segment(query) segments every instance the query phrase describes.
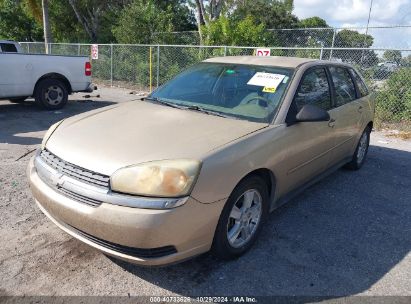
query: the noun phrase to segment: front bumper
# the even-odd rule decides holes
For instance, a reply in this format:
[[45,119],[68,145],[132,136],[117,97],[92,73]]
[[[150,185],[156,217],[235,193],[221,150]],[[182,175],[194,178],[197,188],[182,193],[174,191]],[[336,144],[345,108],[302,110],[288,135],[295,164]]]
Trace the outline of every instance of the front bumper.
[[27,171],[31,190],[38,206],[57,226],[79,240],[112,256],[134,263],[144,265],[162,265],[174,263],[208,251],[211,247],[216,226],[225,201],[220,201],[210,204],[203,204],[190,197],[182,206],[170,209],[147,209],[128,207],[105,202],[103,197],[103,202],[97,206],[92,206],[66,195],[41,178],[35,166],[34,157],[30,160]]

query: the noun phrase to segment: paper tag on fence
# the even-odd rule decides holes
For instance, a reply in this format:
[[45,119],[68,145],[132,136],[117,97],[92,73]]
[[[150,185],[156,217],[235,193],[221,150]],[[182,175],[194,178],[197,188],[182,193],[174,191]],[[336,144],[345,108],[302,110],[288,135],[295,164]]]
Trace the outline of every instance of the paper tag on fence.
[[284,79],[285,75],[269,73],[259,72],[257,72],[248,82],[247,84],[250,85],[261,86],[263,87],[274,88],[274,91],[282,81]]
[[98,45],[96,44],[92,44],[91,47],[91,57],[93,60],[97,60],[99,56],[99,54]]

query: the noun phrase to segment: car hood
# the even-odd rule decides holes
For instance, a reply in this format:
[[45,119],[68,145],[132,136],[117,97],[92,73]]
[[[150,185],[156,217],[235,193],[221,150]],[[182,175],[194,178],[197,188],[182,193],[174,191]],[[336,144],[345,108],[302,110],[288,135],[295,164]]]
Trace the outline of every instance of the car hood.
[[48,140],[46,146],[49,151],[66,161],[87,169],[104,174],[110,175],[116,170],[122,167],[155,160],[172,159],[195,159],[200,160],[210,151],[241,137],[268,126],[266,123],[258,123],[209,115],[189,110],[183,110],[147,102],[133,101],[81,114],[64,120]]

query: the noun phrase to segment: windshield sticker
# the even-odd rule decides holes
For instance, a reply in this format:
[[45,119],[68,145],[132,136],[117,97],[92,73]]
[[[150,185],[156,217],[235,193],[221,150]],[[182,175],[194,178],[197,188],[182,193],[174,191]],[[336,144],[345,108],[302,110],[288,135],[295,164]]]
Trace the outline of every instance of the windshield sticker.
[[274,93],[276,92],[276,88],[270,87],[264,87],[262,91],[268,93]]
[[259,72],[258,72],[248,81],[247,85],[253,85],[258,86],[267,87],[276,89],[278,86],[283,80],[285,76],[285,75],[269,73]]

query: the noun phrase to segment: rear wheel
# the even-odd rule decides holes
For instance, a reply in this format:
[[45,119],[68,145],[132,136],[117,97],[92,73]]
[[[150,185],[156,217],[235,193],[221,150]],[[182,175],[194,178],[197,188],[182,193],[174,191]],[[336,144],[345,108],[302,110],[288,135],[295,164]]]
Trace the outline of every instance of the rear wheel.
[[268,213],[268,190],[266,182],[261,178],[257,176],[252,176],[239,183],[230,196],[221,214],[213,240],[212,252],[216,257],[224,259],[231,259],[241,255],[251,248],[261,230],[262,225],[266,218]]
[[12,103],[22,103],[29,97],[17,97],[13,98],[9,98],[9,101]]
[[68,99],[68,92],[65,84],[61,81],[57,79],[45,79],[39,82],[35,93],[35,99],[37,103],[41,106],[46,109],[51,110],[61,109],[67,103]]
[[361,168],[365,161],[369,146],[370,137],[371,129],[370,127],[366,127],[361,136],[357,145],[357,147],[353,156],[352,160],[348,163],[347,163],[345,167],[352,170],[357,170]]

